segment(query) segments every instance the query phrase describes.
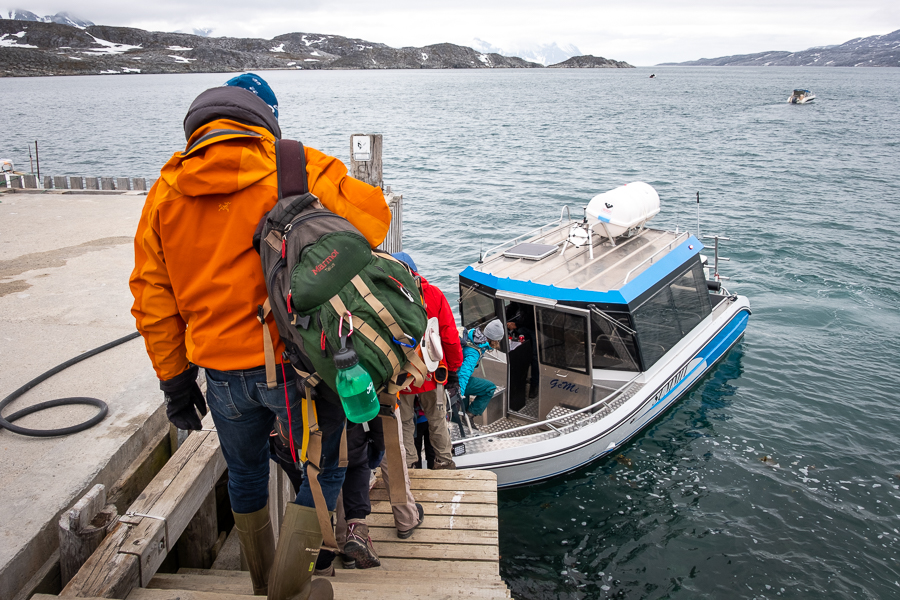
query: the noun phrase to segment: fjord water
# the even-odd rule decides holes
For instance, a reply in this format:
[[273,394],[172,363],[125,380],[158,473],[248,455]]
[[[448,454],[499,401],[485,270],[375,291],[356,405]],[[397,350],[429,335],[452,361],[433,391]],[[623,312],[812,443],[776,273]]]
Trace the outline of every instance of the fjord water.
[[[722,268],[729,290],[749,297],[753,311],[745,337],[684,399],[614,456],[543,484],[500,493],[501,572],[516,598],[774,598],[778,597],[883,598],[900,596],[900,457],[898,384],[900,310],[900,69],[758,68],[670,68],[625,70],[266,72],[278,96],[283,133],[347,161],[351,133],[383,133],[385,182],[404,195],[404,248],[415,258],[422,273],[456,300],[456,273],[478,258],[479,250],[557,218],[567,203],[575,216],[594,194],[637,179],[652,184],[660,194],[663,209],[653,225],[697,231],[696,191],[701,194],[701,234],[727,235]],[[27,168],[27,141],[39,140],[42,173],[154,177],[167,158],[184,144],[180,121],[194,95],[227,79],[220,75],[0,79],[6,137],[0,153]],[[788,105],[785,101],[794,87],[808,87],[818,95],[814,105]]]

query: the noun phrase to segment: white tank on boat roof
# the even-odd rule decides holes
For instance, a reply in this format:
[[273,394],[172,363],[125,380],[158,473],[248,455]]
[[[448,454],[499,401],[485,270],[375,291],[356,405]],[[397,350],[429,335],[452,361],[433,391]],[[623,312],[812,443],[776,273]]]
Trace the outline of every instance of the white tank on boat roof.
[[[639,227],[654,217],[660,211],[660,202],[658,194],[652,186],[643,182],[632,182],[607,192],[596,195],[591,200],[586,209],[586,214],[589,218],[606,224],[606,228],[612,237],[616,237],[635,227]],[[594,231],[602,234],[603,226],[595,226]]]

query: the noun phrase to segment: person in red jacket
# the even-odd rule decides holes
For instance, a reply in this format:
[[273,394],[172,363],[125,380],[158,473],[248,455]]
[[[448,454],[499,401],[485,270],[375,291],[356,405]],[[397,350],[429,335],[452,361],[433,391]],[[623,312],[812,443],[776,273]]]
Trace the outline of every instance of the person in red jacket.
[[[415,445],[416,414],[414,408],[414,402],[416,395],[428,421],[429,439],[435,451],[434,469],[455,469],[456,465],[452,459],[452,446],[446,420],[446,398],[443,384],[436,381],[432,374],[420,388],[410,387],[400,395],[400,410],[403,427],[403,440],[406,451],[407,464],[410,469],[418,458]],[[433,285],[420,275],[412,258],[407,253],[399,252],[392,255],[407,264],[421,282],[427,317],[437,317],[445,364],[448,371],[455,373],[462,364],[463,355],[455,319],[449,304],[441,290]]]

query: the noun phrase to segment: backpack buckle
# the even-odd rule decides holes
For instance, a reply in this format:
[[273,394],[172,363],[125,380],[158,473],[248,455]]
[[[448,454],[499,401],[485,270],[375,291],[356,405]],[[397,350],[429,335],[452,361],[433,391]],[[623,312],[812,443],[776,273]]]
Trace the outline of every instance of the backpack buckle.
[[263,305],[258,305],[257,316],[257,318],[261,324],[265,324],[265,313]]

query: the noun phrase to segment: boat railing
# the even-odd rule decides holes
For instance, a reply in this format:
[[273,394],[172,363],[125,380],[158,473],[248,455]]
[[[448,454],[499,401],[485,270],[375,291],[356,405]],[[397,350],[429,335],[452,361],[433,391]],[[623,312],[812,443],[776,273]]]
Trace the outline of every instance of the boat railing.
[[652,255],[628,271],[624,278],[623,285],[627,284],[632,274],[633,273],[647,263],[652,264],[654,259],[660,254],[668,251],[680,240],[689,236],[688,232],[682,232],[668,244],[660,249]]
[[[586,407],[549,419],[535,423],[531,423],[517,427],[492,433],[475,436],[467,437],[454,441],[454,443],[467,443],[488,438],[493,438],[545,426],[554,431],[560,436],[564,433],[553,424],[559,421],[570,419],[577,415],[595,411],[602,406],[608,403],[618,395],[622,393],[640,377],[643,373],[639,373],[630,380],[600,400]],[[561,426],[577,425],[575,423],[570,423]]]
[[513,238],[500,243],[488,249],[483,255],[479,262],[483,263],[491,255],[498,252],[502,248],[508,245],[515,245],[524,239],[528,239],[537,235],[543,235],[545,229],[552,229],[558,227],[563,221],[563,213],[570,223],[572,221],[568,205],[562,207],[559,219],[555,221],[537,228]]

